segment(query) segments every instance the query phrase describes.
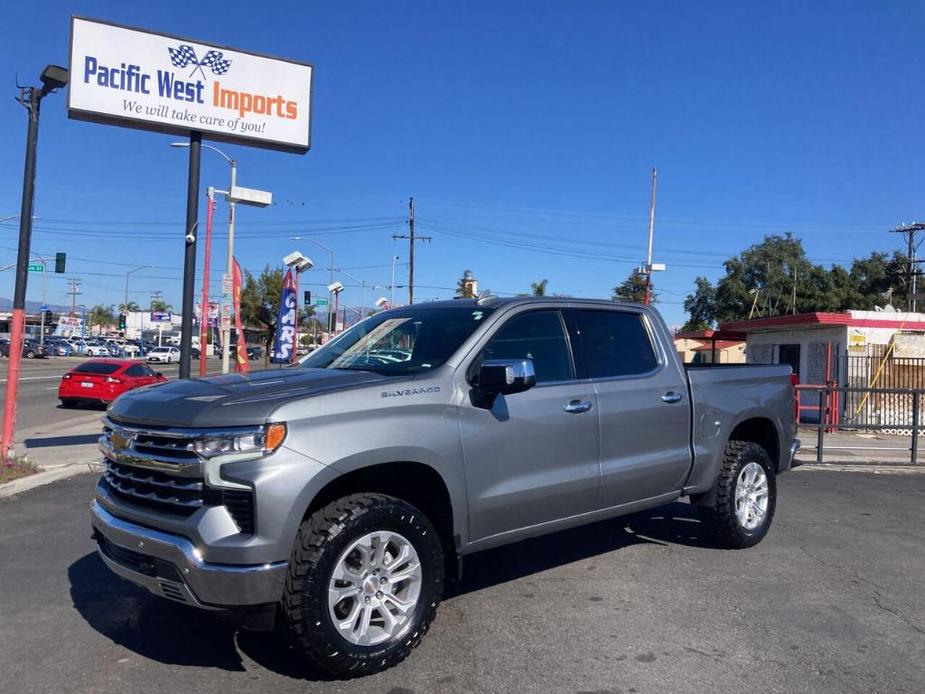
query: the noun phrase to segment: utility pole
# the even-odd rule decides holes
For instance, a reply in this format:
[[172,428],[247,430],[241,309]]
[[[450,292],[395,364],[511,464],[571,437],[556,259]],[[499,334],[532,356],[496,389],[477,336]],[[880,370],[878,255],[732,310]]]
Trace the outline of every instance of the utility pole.
[[907,247],[907,260],[906,277],[907,299],[907,311],[915,312],[916,308],[917,264],[916,254],[917,246],[915,239],[917,232],[925,231],[925,223],[914,222],[910,225],[903,224],[896,228],[890,230],[890,233],[898,233],[902,234],[906,237]]
[[393,240],[402,239],[409,239],[409,305],[413,304],[414,280],[414,259],[415,241],[432,241],[430,236],[415,236],[414,203],[413,196],[409,200],[409,218],[408,222],[409,228],[409,235],[393,235]]
[[79,290],[79,279],[75,278],[70,278],[71,285],[71,289],[68,293],[71,295],[72,303],[71,316],[76,317],[77,313],[76,309],[77,307],[76,300],[77,296],[81,293]]
[[153,309],[154,303],[160,301],[162,297],[163,293],[161,290],[155,290],[151,292],[151,300],[150,307],[152,311]]

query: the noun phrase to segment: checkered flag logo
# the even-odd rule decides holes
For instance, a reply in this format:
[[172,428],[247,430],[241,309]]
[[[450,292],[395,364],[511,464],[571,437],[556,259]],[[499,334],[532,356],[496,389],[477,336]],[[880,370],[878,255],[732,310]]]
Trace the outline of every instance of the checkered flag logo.
[[194,66],[191,76],[198,70],[205,77],[204,68],[209,68],[214,75],[225,75],[231,67],[231,60],[224,59],[222,51],[210,50],[199,60],[192,45],[183,44],[177,48],[167,47],[173,65],[178,68],[184,68]]
[[178,48],[168,48],[172,64],[178,68],[183,68],[187,67],[191,64],[198,65],[195,51],[192,46],[183,44]]
[[209,50],[198,65],[209,68],[216,75],[223,75],[227,72],[231,65],[231,61],[223,58],[223,52],[215,50]]

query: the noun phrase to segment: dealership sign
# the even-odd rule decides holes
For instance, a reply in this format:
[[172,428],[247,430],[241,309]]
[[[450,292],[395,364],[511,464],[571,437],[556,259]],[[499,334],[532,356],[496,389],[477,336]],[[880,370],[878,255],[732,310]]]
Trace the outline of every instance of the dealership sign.
[[312,69],[310,65],[88,19],[73,17],[71,22],[70,77],[68,88],[68,114],[72,118],[185,135],[197,131],[212,139],[303,153],[309,149]]

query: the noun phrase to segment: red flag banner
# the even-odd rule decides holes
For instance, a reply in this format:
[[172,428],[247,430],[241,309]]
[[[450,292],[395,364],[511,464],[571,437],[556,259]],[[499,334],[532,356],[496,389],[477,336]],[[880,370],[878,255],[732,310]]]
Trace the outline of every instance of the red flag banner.
[[235,358],[236,360],[237,371],[241,373],[249,373],[249,364],[240,307],[240,301],[243,283],[242,278],[242,274],[240,266],[235,258],[233,261],[233,284],[232,288],[233,300],[233,308],[235,316],[235,327],[237,334],[237,345]]

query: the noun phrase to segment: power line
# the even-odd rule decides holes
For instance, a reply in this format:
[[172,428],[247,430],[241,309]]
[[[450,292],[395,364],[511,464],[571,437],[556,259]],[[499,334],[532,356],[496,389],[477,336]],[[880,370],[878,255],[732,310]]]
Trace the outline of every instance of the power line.
[[902,225],[890,230],[890,233],[898,233],[906,236],[907,246],[906,277],[907,297],[907,310],[914,312],[916,311],[916,279],[917,275],[916,268],[917,265],[915,236],[917,232],[925,230],[925,223],[917,223],[915,222],[910,225]]

